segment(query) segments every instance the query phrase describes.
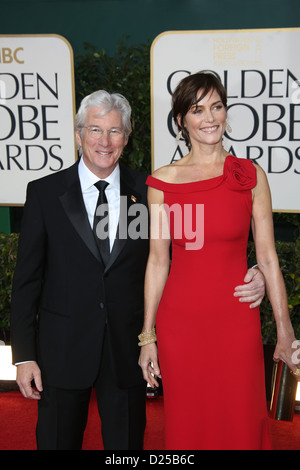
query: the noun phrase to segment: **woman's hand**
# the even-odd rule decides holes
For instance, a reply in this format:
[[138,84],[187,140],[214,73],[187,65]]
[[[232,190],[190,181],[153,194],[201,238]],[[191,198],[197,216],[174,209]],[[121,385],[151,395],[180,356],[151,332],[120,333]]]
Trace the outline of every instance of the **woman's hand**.
[[297,373],[298,376],[300,372],[300,341],[296,340],[293,334],[287,334],[278,339],[275,350],[273,356],[274,361],[277,362],[281,360],[290,368],[293,373]]
[[154,376],[161,378],[159,365],[158,364],[158,360],[157,347],[155,343],[151,343],[140,347],[141,349],[138,365],[142,368],[143,376],[147,383],[153,388],[160,386]]

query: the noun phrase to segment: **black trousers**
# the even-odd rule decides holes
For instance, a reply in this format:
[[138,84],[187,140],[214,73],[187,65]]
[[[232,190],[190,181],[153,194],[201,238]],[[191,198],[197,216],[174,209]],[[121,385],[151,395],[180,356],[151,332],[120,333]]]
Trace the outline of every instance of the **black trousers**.
[[[127,389],[121,389],[116,385],[106,336],[104,343],[103,357],[98,377],[94,385],[96,391],[99,414],[101,419],[103,444],[105,450],[142,450],[146,420],[146,382],[140,386]],[[82,446],[84,431],[87,423],[89,404],[92,388],[81,390],[65,390],[49,386],[43,383],[42,397],[38,404],[38,421],[36,431],[38,450],[80,450]]]

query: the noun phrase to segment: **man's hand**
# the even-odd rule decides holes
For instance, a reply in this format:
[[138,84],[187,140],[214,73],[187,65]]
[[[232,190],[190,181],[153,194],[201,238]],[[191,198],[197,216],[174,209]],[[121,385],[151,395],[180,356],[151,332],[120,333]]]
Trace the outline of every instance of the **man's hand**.
[[[36,399],[40,399],[41,397],[40,393],[43,389],[42,385],[41,374],[40,368],[36,362],[32,361],[33,362],[29,362],[17,365],[17,376],[16,380],[21,392],[25,398]],[[31,382],[34,381],[36,388],[33,388]]]
[[239,298],[239,302],[246,302],[250,303],[250,308],[258,307],[261,303],[264,297],[265,293],[265,280],[263,275],[260,270],[255,268],[252,268],[248,270],[246,275],[244,279],[245,284],[235,288],[234,296]]

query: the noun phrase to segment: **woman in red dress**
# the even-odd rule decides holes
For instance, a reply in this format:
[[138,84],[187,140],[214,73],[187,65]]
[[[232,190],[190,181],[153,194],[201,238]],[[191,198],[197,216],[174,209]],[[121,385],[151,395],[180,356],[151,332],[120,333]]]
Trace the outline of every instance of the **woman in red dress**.
[[[264,380],[264,366],[259,309],[240,302],[233,295],[234,287],[243,282],[247,268],[247,246],[249,231],[251,225],[256,248],[257,264],[265,277],[268,296],[272,305],[277,326],[278,340],[274,355],[275,361],[282,360],[295,372],[296,368],[292,361],[294,334],[289,316],[286,292],[276,253],[273,232],[271,199],[266,175],[262,169],[248,160],[229,155],[222,146],[222,139],[226,128],[227,110],[226,91],[214,74],[198,73],[185,78],[178,86],[173,96],[173,117],[190,151],[179,161],[161,168],[148,178],[148,197],[151,214],[151,238],[145,285],[145,316],[142,334],[140,363],[145,379],[152,385],[157,384],[154,375],[162,377],[164,393],[166,449],[271,449]],[[170,240],[172,240],[172,265],[169,256]],[[158,356],[156,348],[154,330],[156,325]]]

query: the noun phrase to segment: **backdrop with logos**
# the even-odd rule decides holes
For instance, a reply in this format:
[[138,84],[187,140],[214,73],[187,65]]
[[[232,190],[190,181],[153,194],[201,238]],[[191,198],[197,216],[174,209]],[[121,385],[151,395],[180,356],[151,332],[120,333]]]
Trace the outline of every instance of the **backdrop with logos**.
[[295,52],[295,45],[300,43],[300,28],[282,29],[220,30],[209,31],[168,31],[161,34],[153,41],[151,52],[151,98],[152,120],[152,166],[153,170],[179,159],[189,152],[183,140],[176,141],[176,127],[172,121],[171,108],[171,95],[181,79],[190,74],[202,70],[210,70],[219,76],[227,90],[228,98],[228,121],[233,131],[224,135],[224,146],[227,151],[238,157],[251,159],[258,163],[266,172],[271,190],[274,211],[290,212],[300,212],[300,59]]
[[24,205],[27,185],[29,181],[42,177],[70,166],[76,159],[76,150],[74,136],[74,123],[75,101],[73,51],[67,40],[59,35],[49,34],[43,35],[1,35],[0,64],[0,205]]

